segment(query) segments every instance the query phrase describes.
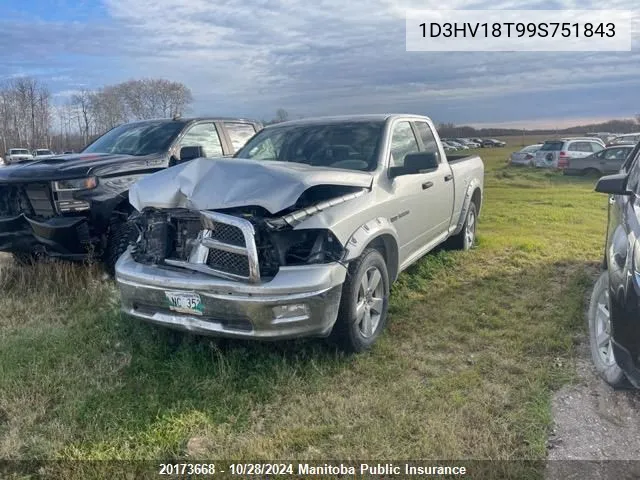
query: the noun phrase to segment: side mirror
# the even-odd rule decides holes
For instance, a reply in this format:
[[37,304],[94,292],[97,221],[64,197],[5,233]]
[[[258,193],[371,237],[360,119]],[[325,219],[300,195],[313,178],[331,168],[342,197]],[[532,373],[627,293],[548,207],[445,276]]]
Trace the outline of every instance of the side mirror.
[[202,146],[185,146],[181,148],[179,154],[179,162],[183,162],[191,160],[198,158],[205,157],[204,151]]
[[417,152],[415,153],[407,154],[404,159],[404,166],[390,167],[390,175],[393,179],[398,176],[418,174],[436,170],[439,165],[439,152]]
[[627,196],[634,194],[627,189],[628,174],[615,174],[601,177],[597,183],[595,189],[596,192],[614,195],[623,195]]

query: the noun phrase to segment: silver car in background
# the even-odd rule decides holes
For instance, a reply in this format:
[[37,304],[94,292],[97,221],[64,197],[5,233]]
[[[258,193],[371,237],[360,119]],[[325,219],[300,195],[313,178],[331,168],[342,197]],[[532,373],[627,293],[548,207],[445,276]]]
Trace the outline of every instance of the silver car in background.
[[571,160],[568,165],[563,171],[564,174],[571,175],[586,175],[601,176],[607,174],[614,174],[619,172],[623,164],[635,147],[632,145],[620,145],[606,148],[585,158],[579,158]]
[[562,169],[566,168],[572,159],[583,158],[587,157],[604,149],[605,145],[601,140],[591,137],[583,138],[567,138],[545,141],[542,147],[535,153],[535,166],[539,168],[555,168]]
[[512,165],[519,165],[534,166],[535,158],[535,154],[544,144],[533,144],[525,147],[518,151],[514,152],[510,155],[509,162]]

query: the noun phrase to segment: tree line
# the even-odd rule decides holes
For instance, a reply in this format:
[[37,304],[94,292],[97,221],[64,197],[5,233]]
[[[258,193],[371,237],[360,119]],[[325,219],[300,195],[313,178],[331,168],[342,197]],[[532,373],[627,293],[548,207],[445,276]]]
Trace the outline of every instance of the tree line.
[[451,123],[442,123],[437,125],[438,134],[445,138],[464,138],[483,137],[502,136],[527,135],[583,135],[590,132],[596,133],[600,132],[617,133],[634,133],[640,131],[640,115],[636,115],[634,119],[611,120],[606,122],[594,124],[581,125],[560,129],[524,129],[502,128],[476,128],[469,126],[462,126]]
[[146,79],[132,80],[94,90],[83,89],[75,93],[63,104],[54,105],[48,87],[36,79],[28,77],[19,77],[0,84],[0,144],[4,153],[10,148],[48,148],[59,152],[71,150],[78,151],[95,138],[117,125],[131,121],[155,118],[167,118],[188,112],[193,101],[191,90],[182,83],[161,79]]

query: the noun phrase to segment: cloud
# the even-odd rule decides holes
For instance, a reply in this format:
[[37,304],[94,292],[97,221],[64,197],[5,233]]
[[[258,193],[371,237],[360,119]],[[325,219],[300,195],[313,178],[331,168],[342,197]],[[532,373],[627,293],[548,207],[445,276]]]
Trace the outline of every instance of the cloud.
[[[0,74],[39,68],[43,51],[52,52],[46,64],[55,70],[50,76],[67,76],[81,83],[98,84],[144,76],[164,77],[184,82],[194,91],[196,113],[267,117],[281,106],[296,115],[390,111],[425,113],[444,121],[504,121],[562,114],[583,118],[601,115],[632,115],[634,106],[620,95],[632,95],[640,86],[638,67],[639,53],[435,53],[405,51],[405,12],[407,8],[438,9],[444,4],[435,0],[368,0],[362,3],[339,0],[228,0],[219,3],[206,0],[103,0],[108,17],[103,23],[93,24],[54,22],[24,26],[24,31],[0,37]],[[475,9],[555,9],[559,8],[592,9],[601,7],[595,0],[496,0],[450,0],[445,7]],[[636,0],[609,0],[607,9],[633,9]],[[7,53],[9,44],[21,46]],[[68,85],[59,89],[73,90],[76,86]]]

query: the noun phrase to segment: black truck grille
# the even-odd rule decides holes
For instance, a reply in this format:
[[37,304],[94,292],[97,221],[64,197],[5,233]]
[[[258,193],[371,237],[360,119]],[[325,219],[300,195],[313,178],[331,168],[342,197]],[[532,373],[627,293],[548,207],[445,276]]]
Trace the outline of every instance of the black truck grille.
[[48,184],[27,184],[25,187],[26,194],[35,216],[40,217],[49,218],[55,215],[55,211],[51,196],[50,188]]

